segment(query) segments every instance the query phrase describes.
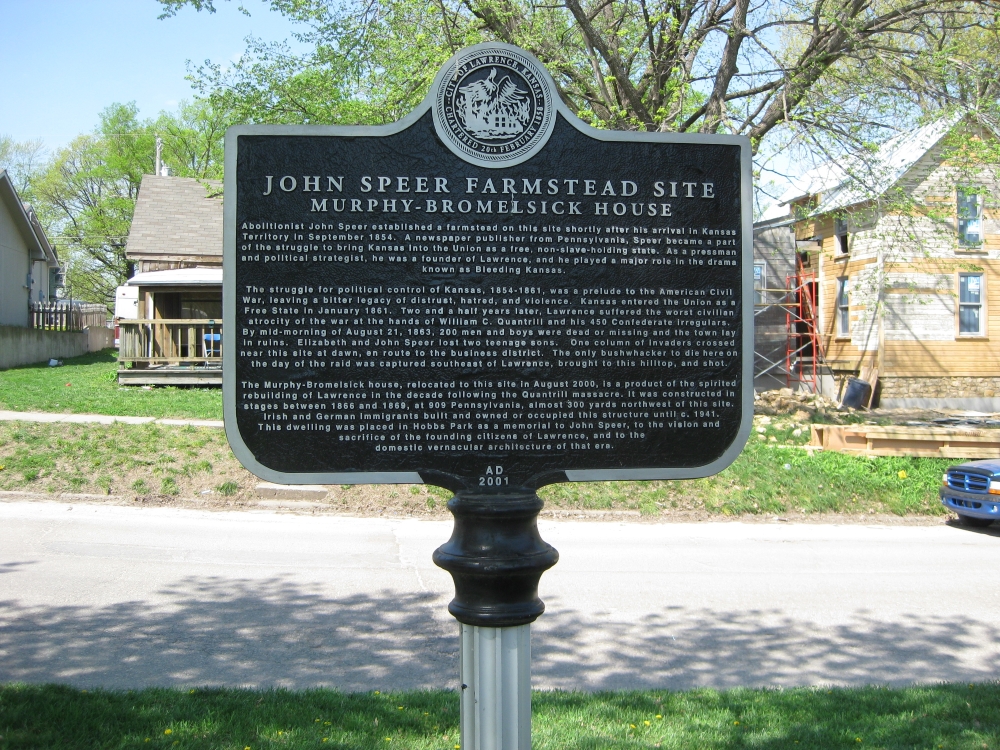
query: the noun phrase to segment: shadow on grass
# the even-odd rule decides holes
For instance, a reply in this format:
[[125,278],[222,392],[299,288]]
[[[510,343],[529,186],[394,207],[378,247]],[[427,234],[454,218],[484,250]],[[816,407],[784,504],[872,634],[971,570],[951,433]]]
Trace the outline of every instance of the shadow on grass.
[[[549,726],[573,716],[586,717],[577,723],[573,747],[580,750],[662,747],[664,735],[670,738],[670,748],[840,748],[859,747],[908,748],[917,747],[992,748],[1000,731],[1000,684],[920,686],[896,691],[875,687],[841,690],[818,689],[778,690],[733,689],[722,692],[699,690],[681,693],[655,691],[582,694],[552,693],[536,695],[533,706],[538,744],[545,747],[563,747],[545,740]],[[619,729],[613,732],[594,731],[595,725]]]
[[[601,693],[536,693],[533,698],[533,747],[543,750],[606,750],[667,747],[689,750],[836,748],[993,747],[1000,732],[1000,684],[962,685],[927,686],[896,691],[886,689],[765,691],[743,689],[721,692],[702,690],[683,693],[660,691]],[[63,686],[0,686],[0,730],[11,748],[143,748],[181,745],[192,750],[242,747],[299,749],[316,747],[365,750],[390,746],[436,750],[453,746],[457,739],[458,698],[455,692],[437,691],[382,694],[314,691],[179,690],[151,689],[138,692],[79,691]]]
[[[458,639],[454,622],[444,612],[444,597],[427,593],[380,593],[332,598],[310,585],[277,578],[249,582],[190,576],[148,598],[149,602],[122,602],[101,606],[26,606],[16,601],[0,601],[0,682],[65,683],[83,687],[133,688],[147,686],[275,686],[292,688],[333,687],[347,691],[456,688]],[[913,614],[887,623],[860,611],[844,614],[839,625],[824,626],[777,611],[719,611],[674,607],[629,623],[581,613],[550,599],[550,611],[534,626],[533,679],[536,688],[597,691],[602,690],[833,684],[850,685],[985,681],[1000,675],[1000,626],[971,618]]]

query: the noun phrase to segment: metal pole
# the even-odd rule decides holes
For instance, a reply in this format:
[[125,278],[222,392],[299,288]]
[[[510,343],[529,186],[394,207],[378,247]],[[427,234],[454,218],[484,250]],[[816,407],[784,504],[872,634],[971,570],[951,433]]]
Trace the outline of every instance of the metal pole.
[[461,717],[462,750],[531,750],[530,623],[543,613],[544,605],[536,593],[541,574],[556,563],[559,553],[539,537],[536,518],[543,504],[533,490],[524,490],[488,494],[459,490],[448,505],[456,521],[451,539],[434,553],[434,562],[452,575],[457,592],[448,609],[460,622]]
[[460,724],[463,750],[530,750],[531,738],[530,625],[500,628],[472,626],[462,623],[461,628],[460,668],[462,683]]

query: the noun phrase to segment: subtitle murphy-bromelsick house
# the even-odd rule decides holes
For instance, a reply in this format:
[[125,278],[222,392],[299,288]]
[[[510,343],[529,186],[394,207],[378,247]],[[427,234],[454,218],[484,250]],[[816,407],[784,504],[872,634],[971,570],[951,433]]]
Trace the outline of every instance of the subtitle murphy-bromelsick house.
[[[815,301],[812,324],[820,356],[820,387],[827,395],[842,396],[847,378],[859,375],[876,385],[875,403],[883,407],[932,407],[1000,411],[1000,182],[995,155],[1000,149],[996,132],[967,115],[949,117],[896,137],[848,169],[829,163],[803,176],[756,225],[755,236],[766,237],[780,231],[793,232],[800,275],[810,280],[804,287]],[[769,251],[762,242],[755,242],[755,261],[762,261]]]

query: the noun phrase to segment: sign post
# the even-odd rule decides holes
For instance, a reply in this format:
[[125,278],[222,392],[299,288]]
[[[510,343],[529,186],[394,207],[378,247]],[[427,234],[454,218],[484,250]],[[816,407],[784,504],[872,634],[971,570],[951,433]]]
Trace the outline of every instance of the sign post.
[[492,43],[464,49],[442,67],[425,102],[402,121],[382,127],[236,126],[226,136],[224,292],[224,406],[227,435],[237,457],[256,476],[283,483],[430,483],[452,490],[453,536],[434,553],[434,561],[453,576],[456,594],[448,609],[461,624],[462,734],[464,750],[523,750],[530,747],[530,625],[543,611],[537,582],[559,555],[538,536],[539,488],[553,482],[692,478],[714,474],[732,463],[746,442],[752,418],[752,255],[750,147],[746,138],[602,131],[586,126],[567,109],[541,63],[512,45]]

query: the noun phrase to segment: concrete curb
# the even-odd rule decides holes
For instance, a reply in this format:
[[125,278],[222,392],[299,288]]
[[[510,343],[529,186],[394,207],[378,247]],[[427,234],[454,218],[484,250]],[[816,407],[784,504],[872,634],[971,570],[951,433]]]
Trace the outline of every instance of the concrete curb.
[[0,490],[0,503],[14,503],[25,502],[73,505],[79,504],[120,506],[145,508],[149,507],[171,507],[187,510],[206,510],[214,512],[245,511],[263,510],[270,511],[307,511],[323,509],[334,509],[329,503],[288,499],[245,499],[237,506],[212,506],[205,498],[195,497],[177,497],[169,504],[154,503],[150,506],[143,503],[134,503],[131,497],[117,494],[107,495],[88,493],[53,493],[22,491]]
[[97,501],[102,503],[113,502],[125,502],[127,497],[119,495],[105,495],[89,493],[54,493],[11,490],[0,490],[0,502],[22,502],[26,501],[39,502],[58,502],[63,503]]
[[323,500],[327,495],[330,488],[320,485],[285,485],[267,482],[260,482],[255,487],[255,494],[262,498],[272,498],[288,500]]

